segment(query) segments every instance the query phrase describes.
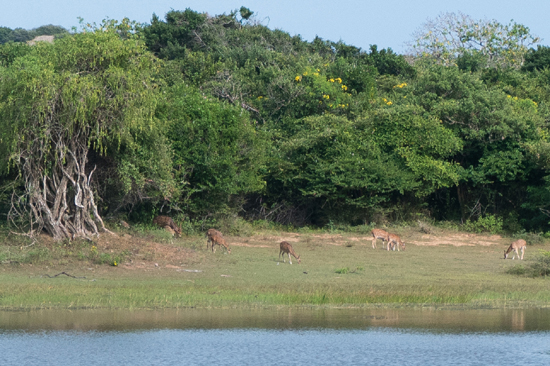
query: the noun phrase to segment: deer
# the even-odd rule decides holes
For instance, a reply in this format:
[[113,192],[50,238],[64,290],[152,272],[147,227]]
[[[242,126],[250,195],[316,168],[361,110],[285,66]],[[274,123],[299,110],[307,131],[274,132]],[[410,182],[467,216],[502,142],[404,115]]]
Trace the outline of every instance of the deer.
[[394,252],[396,248],[397,247],[398,252],[399,250],[400,246],[404,252],[405,250],[405,244],[398,235],[394,234],[388,234],[388,245],[387,250],[389,251],[391,246]]
[[[504,259],[507,259],[508,255],[511,251],[515,251],[512,259],[515,259],[516,254],[520,260],[523,260],[525,250],[526,246],[526,241],[522,239],[515,240],[517,241],[512,242],[508,249],[504,251]],[[519,255],[519,251],[521,251],[521,256]]]
[[376,229],[376,228],[372,230],[371,233],[373,237],[372,245],[373,249],[376,249],[376,243],[377,239],[382,239],[382,243],[384,246],[384,241],[388,241],[388,237],[389,233],[381,229]]
[[280,243],[280,247],[279,258],[281,257],[281,253],[282,253],[283,263],[285,263],[284,254],[286,253],[288,256],[290,264],[292,265],[291,255],[295,257],[300,265],[301,261],[300,256],[296,256],[296,255],[291,244],[285,241],[284,241]]
[[210,237],[210,240],[212,244],[212,252],[215,253],[215,244],[225,247],[229,255],[230,253],[231,255],[231,250],[229,246],[226,242],[224,238],[221,235],[215,234]]
[[215,235],[219,236],[223,238],[223,236],[221,232],[213,228],[212,228],[208,230],[206,234],[207,240],[207,251],[209,247],[209,243],[212,243],[212,237]]
[[178,237],[182,236],[181,235],[181,229],[177,226],[172,218],[167,216],[159,215],[153,219],[153,223],[157,225],[162,228],[164,228],[168,231],[172,233],[172,235],[177,234]]

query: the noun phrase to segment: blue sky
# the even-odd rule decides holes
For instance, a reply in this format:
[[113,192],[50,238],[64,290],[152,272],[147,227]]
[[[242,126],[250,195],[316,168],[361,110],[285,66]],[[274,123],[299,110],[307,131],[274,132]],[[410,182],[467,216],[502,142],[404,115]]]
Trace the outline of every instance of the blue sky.
[[390,48],[399,53],[406,51],[405,43],[412,40],[412,33],[428,19],[445,12],[461,12],[477,19],[493,19],[506,24],[511,20],[529,27],[532,33],[544,39],[541,44],[550,46],[550,0],[457,0],[453,1],[431,0],[295,0],[191,0],[184,1],[164,0],[152,1],[148,0],[0,0],[0,26],[29,29],[48,24],[60,25],[67,28],[78,25],[77,17],[82,17],[87,22],[101,22],[103,18],[120,19],[125,17],[144,23],[149,23],[154,12],[161,18],[170,10],[183,10],[187,8],[213,15],[230,12],[244,5],[255,12],[256,19],[272,29],[281,29],[293,35],[300,34],[304,40],[312,40],[316,35],[324,39],[335,41],[341,40],[348,44],[367,49],[372,44],[376,44],[380,48]]

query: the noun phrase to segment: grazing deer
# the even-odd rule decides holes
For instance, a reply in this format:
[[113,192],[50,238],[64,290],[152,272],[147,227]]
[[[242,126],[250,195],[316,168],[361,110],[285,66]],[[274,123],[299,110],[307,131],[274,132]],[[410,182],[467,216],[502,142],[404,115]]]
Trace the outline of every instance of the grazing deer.
[[212,252],[215,253],[215,244],[225,247],[229,255],[230,253],[231,255],[231,250],[223,237],[219,235],[215,234],[211,236],[210,240],[212,244]]
[[153,223],[157,225],[162,228],[164,228],[168,231],[172,233],[172,235],[177,234],[178,237],[182,236],[181,235],[181,230],[175,223],[171,217],[165,216],[159,215],[161,216],[158,216],[153,219]]
[[280,248],[279,259],[281,256],[281,252],[282,254],[283,261],[285,264],[284,256],[285,252],[288,256],[290,264],[292,264],[291,257],[291,255],[295,257],[298,261],[299,265],[301,262],[300,256],[296,256],[296,255],[291,244],[285,241],[284,241],[280,243]]
[[[504,259],[507,259],[508,255],[511,251],[515,251],[512,259],[515,259],[516,254],[520,260],[523,260],[525,248],[526,248],[526,241],[522,239],[520,239],[515,241],[508,247],[508,249],[504,251]],[[521,251],[521,256],[519,255],[519,251]]]
[[373,249],[376,249],[376,243],[377,239],[381,239],[382,241],[383,247],[384,245],[384,241],[388,241],[388,237],[389,233],[381,229],[374,229],[371,231],[372,237],[373,235],[372,245]]
[[396,247],[399,252],[400,246],[404,252],[405,250],[405,244],[398,235],[394,234],[388,234],[388,246],[387,250],[389,251],[391,246],[391,248],[395,251]]
[[212,228],[208,230],[206,234],[207,240],[207,251],[209,247],[209,243],[212,243],[212,237],[215,235],[219,236],[223,238],[223,236],[221,232],[215,229]]

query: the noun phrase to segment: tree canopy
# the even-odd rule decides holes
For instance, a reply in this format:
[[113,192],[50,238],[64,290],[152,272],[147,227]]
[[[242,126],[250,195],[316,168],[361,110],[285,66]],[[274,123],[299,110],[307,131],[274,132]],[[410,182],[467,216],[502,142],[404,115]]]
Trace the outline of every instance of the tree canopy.
[[[12,29],[0,28],[0,37],[12,37],[0,47],[0,165],[3,182],[15,188],[6,213],[12,222],[32,230],[44,228],[57,238],[91,235],[101,230],[104,215],[124,215],[144,221],[167,210],[189,219],[189,225],[202,225],[208,220],[238,215],[248,219],[263,219],[291,225],[361,224],[383,220],[411,220],[421,215],[437,220],[473,221],[496,216],[507,230],[549,230],[550,202],[550,132],[550,76],[548,47],[530,48],[540,41],[522,24],[473,19],[463,14],[443,14],[421,26],[414,41],[415,52],[407,57],[373,45],[367,50],[344,43],[315,38],[312,42],[263,25],[247,7],[229,13],[213,16],[188,9],[169,11],[163,19],[154,14],[150,24],[110,21],[56,39],[54,44],[29,45],[15,41]],[[51,26],[37,28],[34,32],[52,32]]]

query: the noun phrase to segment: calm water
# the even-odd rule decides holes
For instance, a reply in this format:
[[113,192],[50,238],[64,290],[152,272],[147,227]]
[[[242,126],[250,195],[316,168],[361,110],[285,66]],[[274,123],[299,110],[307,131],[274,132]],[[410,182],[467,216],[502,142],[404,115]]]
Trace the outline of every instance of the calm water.
[[338,364],[393,365],[550,365],[550,310],[533,310],[315,310],[257,311],[211,310],[149,311],[75,311],[0,312],[0,365],[187,365],[334,365]]

